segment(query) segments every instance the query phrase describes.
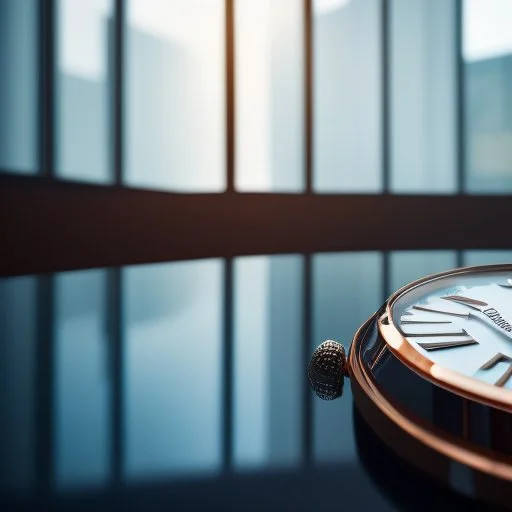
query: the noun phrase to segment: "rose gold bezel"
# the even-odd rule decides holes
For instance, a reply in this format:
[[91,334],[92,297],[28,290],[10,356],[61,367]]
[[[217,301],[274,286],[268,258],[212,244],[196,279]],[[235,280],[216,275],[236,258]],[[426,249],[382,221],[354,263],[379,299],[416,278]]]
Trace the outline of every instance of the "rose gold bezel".
[[382,336],[393,354],[402,362],[412,370],[419,374],[424,378],[441,387],[474,401],[510,412],[512,412],[512,390],[495,386],[448,369],[430,360],[415,349],[393,323],[392,309],[397,300],[413,289],[431,282],[449,277],[482,272],[512,272],[512,264],[503,264],[501,265],[493,265],[466,267],[436,274],[415,281],[401,288],[388,299],[386,307],[386,312],[378,321],[378,326]]

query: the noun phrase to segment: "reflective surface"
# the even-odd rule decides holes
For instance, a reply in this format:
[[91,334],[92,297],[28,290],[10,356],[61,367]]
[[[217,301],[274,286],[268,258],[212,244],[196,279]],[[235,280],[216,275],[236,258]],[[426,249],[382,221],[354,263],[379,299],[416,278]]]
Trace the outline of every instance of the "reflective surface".
[[[361,510],[392,510],[400,508],[365,471],[355,439],[358,434],[349,385],[341,401],[324,403],[314,397],[307,387],[305,372],[313,347],[327,337],[349,342],[356,328],[383,303],[391,256],[371,252],[338,254],[258,256],[225,260],[202,260],[60,273],[53,276],[30,276],[2,279],[0,285],[0,509],[33,509],[52,499],[63,509],[111,509],[133,510],[154,505],[175,510],[229,509],[307,510],[338,506],[341,500]],[[393,281],[421,277],[420,256],[448,268],[464,254],[444,251],[440,253],[402,253],[400,266],[395,266]],[[472,258],[486,259],[486,253],[473,253]]]

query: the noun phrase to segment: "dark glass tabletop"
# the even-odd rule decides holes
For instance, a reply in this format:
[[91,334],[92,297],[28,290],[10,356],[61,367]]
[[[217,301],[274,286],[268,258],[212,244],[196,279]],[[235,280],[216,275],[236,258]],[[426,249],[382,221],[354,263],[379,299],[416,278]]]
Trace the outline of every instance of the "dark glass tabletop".
[[381,305],[390,291],[419,276],[465,264],[511,261],[509,252],[422,251],[261,256],[162,263],[119,268],[71,271],[51,275],[6,277],[0,280],[0,509],[116,510],[414,510],[469,503],[441,489],[400,460],[374,436],[355,409],[348,384],[341,400],[325,403],[313,396],[306,383],[306,365],[315,346],[327,337],[349,343],[355,330]]

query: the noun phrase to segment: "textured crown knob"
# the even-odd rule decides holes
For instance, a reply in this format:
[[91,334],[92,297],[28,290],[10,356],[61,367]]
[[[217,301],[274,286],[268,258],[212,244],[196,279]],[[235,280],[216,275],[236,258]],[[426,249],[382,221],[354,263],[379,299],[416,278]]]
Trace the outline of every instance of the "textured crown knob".
[[320,398],[326,400],[332,400],[341,396],[343,391],[344,376],[348,376],[346,354],[343,345],[331,340],[327,340],[320,345],[314,352],[311,358],[308,368],[308,376],[311,387]]

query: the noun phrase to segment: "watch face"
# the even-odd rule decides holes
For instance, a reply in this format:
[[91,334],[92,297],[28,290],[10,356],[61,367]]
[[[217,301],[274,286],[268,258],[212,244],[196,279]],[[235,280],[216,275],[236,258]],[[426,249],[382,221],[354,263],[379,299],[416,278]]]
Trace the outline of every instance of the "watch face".
[[409,365],[428,373],[433,380],[439,380],[464,392],[512,405],[512,265],[468,268],[423,279],[399,291],[389,301],[388,312],[394,332],[383,334],[392,347]]

